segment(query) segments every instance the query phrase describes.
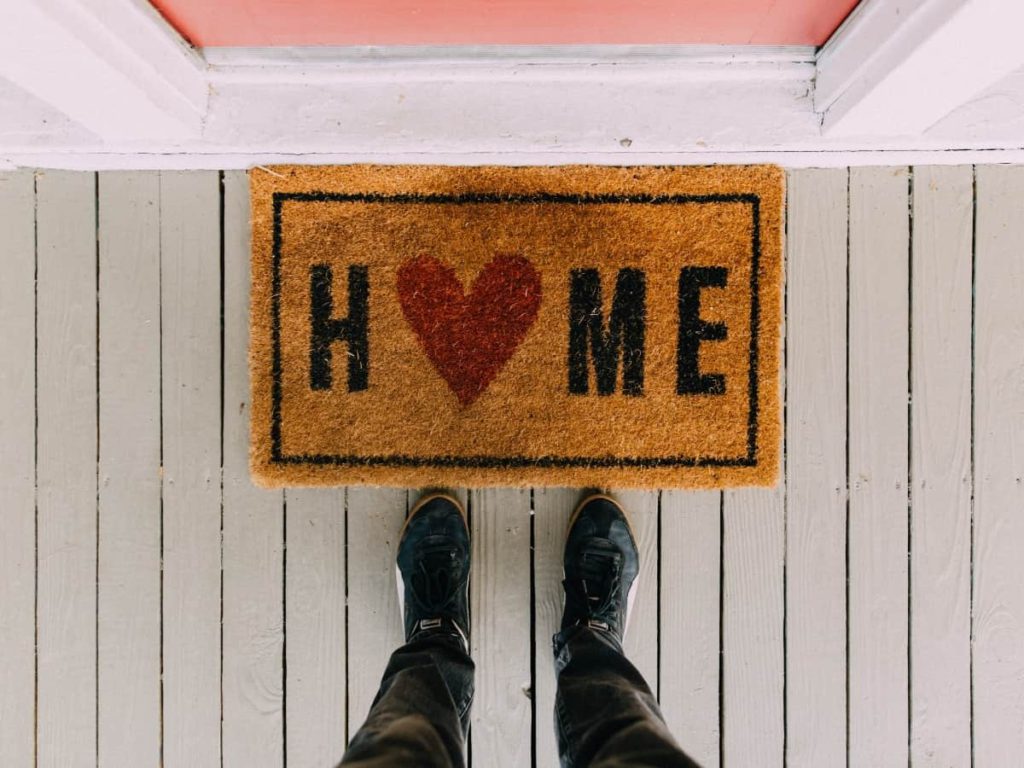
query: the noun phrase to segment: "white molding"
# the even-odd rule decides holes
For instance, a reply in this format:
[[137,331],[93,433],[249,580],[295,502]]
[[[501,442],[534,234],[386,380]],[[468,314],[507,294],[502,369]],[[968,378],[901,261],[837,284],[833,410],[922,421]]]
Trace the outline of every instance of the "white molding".
[[818,56],[815,90],[815,109],[822,114],[824,131],[829,136],[920,135],[986,88],[1024,66],[1024,47],[1020,43],[1020,31],[1024,23],[1024,4],[1018,0],[865,0],[848,18]]
[[781,62],[815,64],[816,50],[815,46],[739,45],[547,45],[363,46],[335,46],[211,47],[199,49],[210,68],[222,73],[244,68],[265,67],[280,69],[291,67],[325,67],[330,69],[359,67],[376,69],[394,65],[418,69],[434,67],[439,63],[474,66],[500,64],[522,66],[567,65],[612,65],[616,66],[649,65],[675,65],[685,68],[697,63],[714,64]]
[[[187,70],[197,75],[203,92],[190,102],[186,117],[205,111],[200,129],[169,136],[133,131],[121,138],[91,133],[0,77],[0,112],[18,115],[16,120],[0,120],[0,165],[71,168],[238,168],[275,163],[376,163],[519,164],[688,164],[774,162],[789,167],[916,163],[1019,162],[1024,158],[1024,77],[1009,77],[987,97],[962,107],[929,131],[913,135],[851,136],[823,133],[813,102],[815,62],[807,47],[619,47],[501,48],[231,49],[205,52],[209,60]],[[117,109],[85,81],[80,84],[94,113],[98,102],[117,117]],[[72,0],[28,0],[37,4]]]
[[317,155],[360,154],[467,154],[521,152],[603,152],[624,150],[652,152],[767,148],[784,144],[792,135],[817,135],[818,125],[809,97],[814,68],[802,48],[797,58],[709,55],[590,60],[569,57],[466,62],[440,58],[373,64],[331,60],[293,65],[246,63],[209,67],[210,102],[200,136],[173,140],[136,139],[99,148],[72,136],[63,145],[49,133],[36,142],[20,133],[14,143],[0,125],[0,155],[107,151],[179,154]]
[[7,0],[0,9],[0,74],[40,100],[46,102],[104,140],[134,140],[158,137],[190,137],[199,135],[207,104],[208,90],[204,62],[159,15],[146,0]]
[[832,149],[811,149],[802,151],[696,152],[654,153],[600,152],[416,153],[344,153],[286,154],[282,153],[108,152],[73,151],[0,154],[0,171],[22,168],[45,168],[94,171],[115,170],[243,170],[255,167],[283,164],[344,165],[358,163],[387,164],[488,165],[523,166],[581,165],[637,166],[654,165],[776,164],[786,168],[826,168],[886,165],[1024,164],[1023,146],[956,150],[870,149],[866,150]]

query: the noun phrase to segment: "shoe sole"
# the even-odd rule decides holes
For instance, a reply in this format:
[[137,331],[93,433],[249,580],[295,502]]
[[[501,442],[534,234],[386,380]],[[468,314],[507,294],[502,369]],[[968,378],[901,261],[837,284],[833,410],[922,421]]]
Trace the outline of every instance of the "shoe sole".
[[[432,500],[442,498],[450,502],[456,507],[468,529],[468,517],[463,506],[459,500],[450,494],[439,492],[430,494],[418,500],[409,512],[399,533],[399,539],[400,543],[411,520],[420,509]],[[404,581],[396,559],[394,568],[396,579],[396,588],[398,600],[399,612],[404,633]],[[466,602],[469,603],[469,582],[467,579],[466,594]]]
[[[566,530],[566,539],[584,507],[591,502],[597,500],[605,500],[614,505],[621,513],[634,546],[637,550],[639,559],[639,548],[636,542],[636,536],[625,509],[616,499],[606,494],[596,493],[588,496],[579,503],[571,515]],[[640,581],[639,569],[627,595],[627,615],[625,624],[623,628],[623,643],[625,640],[633,614],[633,607],[638,585]],[[564,581],[565,575],[563,563],[562,575]],[[564,595],[563,597],[563,612],[564,610]]]

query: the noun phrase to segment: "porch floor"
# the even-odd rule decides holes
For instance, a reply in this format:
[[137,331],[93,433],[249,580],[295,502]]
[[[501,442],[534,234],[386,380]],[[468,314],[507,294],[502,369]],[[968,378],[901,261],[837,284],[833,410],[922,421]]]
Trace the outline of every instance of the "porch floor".
[[[250,485],[247,467],[248,186],[242,172],[83,173],[17,171],[0,175],[0,526],[0,764],[7,766],[330,766],[367,713],[388,655],[401,639],[392,561],[397,534],[415,491],[387,488],[263,491]],[[791,171],[788,178],[785,476],[774,490],[621,492],[643,549],[641,581],[626,651],[658,693],[669,725],[687,751],[705,766],[1010,766],[1024,750],[1024,167],[966,166]],[[474,546],[472,651],[478,667],[470,752],[474,766],[554,765],[552,719],[554,688],[550,643],[560,613],[561,539],[577,490],[536,488],[461,491],[471,511]]]

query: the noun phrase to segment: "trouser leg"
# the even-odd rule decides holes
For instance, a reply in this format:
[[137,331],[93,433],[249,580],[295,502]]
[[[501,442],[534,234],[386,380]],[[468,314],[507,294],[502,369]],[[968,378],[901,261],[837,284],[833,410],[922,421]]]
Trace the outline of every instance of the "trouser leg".
[[401,765],[414,765],[461,768],[464,764],[464,744],[469,725],[469,711],[473,696],[474,665],[459,639],[445,634],[419,636],[393,653],[384,673],[380,688],[365,722],[350,743],[341,765],[365,768]]
[[558,684],[555,711],[555,725],[562,768],[589,766],[608,768],[643,766],[696,768],[696,763],[686,756],[667,729],[657,701],[639,671],[629,662],[615,638],[607,633],[579,625],[554,636],[555,664]]

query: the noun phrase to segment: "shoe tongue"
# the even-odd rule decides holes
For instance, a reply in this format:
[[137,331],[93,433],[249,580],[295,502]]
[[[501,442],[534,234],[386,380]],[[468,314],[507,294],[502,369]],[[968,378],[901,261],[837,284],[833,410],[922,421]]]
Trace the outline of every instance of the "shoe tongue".
[[457,555],[457,550],[449,544],[438,543],[432,546],[423,546],[418,562],[418,567],[412,578],[413,592],[423,607],[443,614],[450,608],[461,577],[461,568]]

